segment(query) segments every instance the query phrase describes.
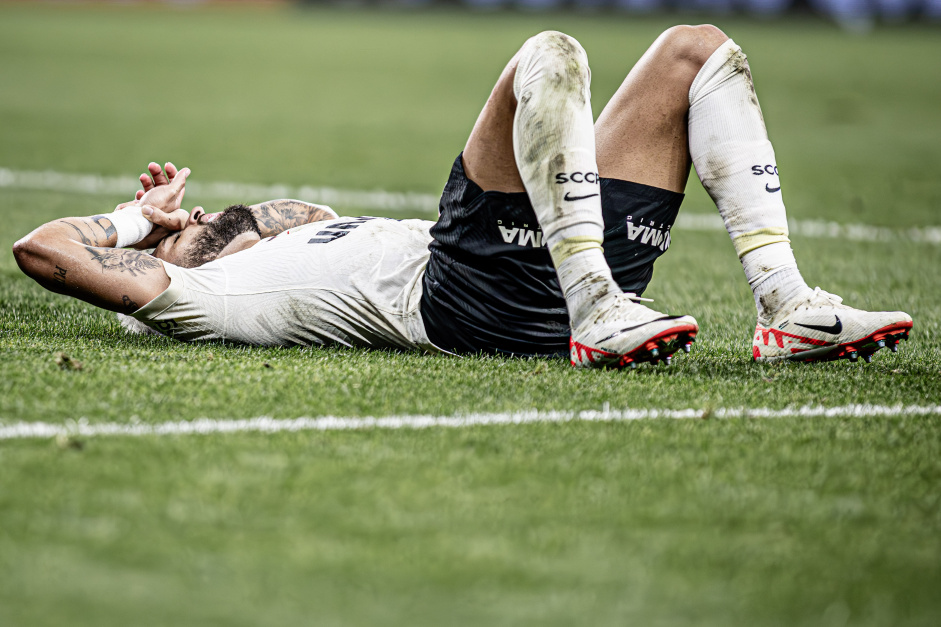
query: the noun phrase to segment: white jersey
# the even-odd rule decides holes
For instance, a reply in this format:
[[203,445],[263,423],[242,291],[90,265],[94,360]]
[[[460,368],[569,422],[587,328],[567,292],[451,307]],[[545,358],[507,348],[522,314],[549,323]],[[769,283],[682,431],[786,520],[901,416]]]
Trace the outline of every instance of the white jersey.
[[171,284],[164,292],[135,313],[133,317],[161,333],[186,341],[215,339],[270,346],[337,344],[380,348],[389,347],[438,351],[428,340],[420,313],[423,273],[429,257],[430,228],[434,223],[421,220],[396,220],[381,218],[343,218],[300,226],[263,240],[246,250],[189,270],[164,262]]

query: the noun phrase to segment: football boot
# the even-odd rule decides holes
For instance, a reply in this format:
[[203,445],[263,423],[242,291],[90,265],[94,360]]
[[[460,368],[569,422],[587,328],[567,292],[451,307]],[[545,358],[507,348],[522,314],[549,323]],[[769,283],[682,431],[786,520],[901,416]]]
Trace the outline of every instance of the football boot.
[[904,312],[868,312],[843,305],[841,297],[825,292],[818,287],[808,296],[803,296],[788,303],[768,319],[758,318],[753,341],[753,360],[758,361],[794,360],[799,361],[827,361],[845,358],[855,362],[861,357],[867,362],[871,361],[873,353],[886,346],[895,352],[901,339],[907,340],[913,324],[912,318]]
[[673,353],[680,349],[688,353],[698,331],[698,324],[692,316],[674,316],[666,315],[634,302],[641,299],[630,293],[613,293],[602,298],[588,317],[573,331],[570,341],[571,364],[576,367],[613,368],[636,367],[638,363],[645,362],[670,364]]

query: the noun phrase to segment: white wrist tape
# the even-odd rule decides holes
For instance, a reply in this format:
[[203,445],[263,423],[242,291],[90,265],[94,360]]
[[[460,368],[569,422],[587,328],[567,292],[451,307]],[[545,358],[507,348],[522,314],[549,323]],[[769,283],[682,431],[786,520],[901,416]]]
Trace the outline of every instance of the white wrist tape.
[[152,230],[154,225],[142,215],[141,206],[130,206],[125,209],[104,215],[110,220],[116,231],[117,239],[116,248],[122,248],[136,244],[145,238]]

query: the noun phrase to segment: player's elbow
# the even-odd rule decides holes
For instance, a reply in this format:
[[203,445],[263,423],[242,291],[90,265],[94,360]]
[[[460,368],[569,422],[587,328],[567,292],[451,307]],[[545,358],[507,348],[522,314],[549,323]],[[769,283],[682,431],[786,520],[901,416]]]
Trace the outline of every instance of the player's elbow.
[[30,236],[28,235],[13,243],[13,255],[18,264],[22,267],[22,263],[26,260],[31,253],[31,243]]
[[13,254],[17,264],[24,273],[31,277],[35,276],[39,265],[41,265],[42,253],[42,246],[37,242],[37,238],[32,233],[15,242],[13,246]]

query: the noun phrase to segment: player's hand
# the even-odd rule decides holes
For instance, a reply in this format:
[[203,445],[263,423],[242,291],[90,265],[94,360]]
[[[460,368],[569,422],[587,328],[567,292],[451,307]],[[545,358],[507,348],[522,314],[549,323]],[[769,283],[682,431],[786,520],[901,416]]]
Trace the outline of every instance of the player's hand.
[[180,209],[185,192],[186,179],[191,172],[187,167],[172,174],[167,183],[163,183],[163,176],[155,176],[153,185],[138,199],[139,204],[155,207],[161,210],[165,213],[170,214]]
[[[178,171],[172,163],[166,165],[167,176],[163,174],[163,170],[155,163],[151,163],[148,167],[153,179],[142,175],[141,180],[146,190],[135,202],[141,206],[142,214],[156,226],[150,234],[135,246],[139,250],[153,248],[162,239],[171,233],[185,228],[190,220],[190,213],[181,208],[187,178],[190,173],[188,167]],[[144,182],[145,177],[152,181],[149,185]]]
[[[153,206],[146,205],[141,208],[142,214],[155,225],[150,234],[142,240],[133,246],[136,250],[148,250],[156,247],[162,239],[180,230],[180,224],[186,225],[190,220],[190,214],[181,208],[170,215]],[[197,207],[192,213],[201,212],[201,208]]]
[[[136,192],[135,200],[117,204],[115,211],[123,210],[131,206],[142,206],[142,214],[155,225],[152,232],[145,238],[133,247],[138,250],[145,250],[153,248],[163,239],[172,233],[183,229],[191,221],[190,214],[180,207],[185,189],[186,178],[190,172],[188,168],[184,168],[183,175],[177,180],[180,170],[171,162],[165,163],[165,169],[155,162],[150,162],[148,166],[148,172],[139,176],[143,189]],[[202,208],[197,206],[192,215],[203,214]],[[153,191],[161,187],[170,188],[158,193]],[[150,194],[145,202],[143,196]],[[176,179],[176,186],[171,186]]]
[[178,168],[170,161],[165,164],[166,174],[160,165],[155,162],[148,163],[148,172],[141,174],[139,178],[143,188],[136,193],[136,200],[140,200],[144,195],[155,187],[163,185],[168,185],[175,177],[178,172]]
[[[170,185],[179,173],[178,169],[171,161],[165,164],[166,172],[157,162],[149,162],[148,167],[148,172],[141,174],[139,178],[143,189],[136,192],[135,200],[121,203],[115,207],[115,211],[119,211],[131,206],[140,206],[143,197],[158,187]],[[182,201],[183,190],[181,186],[178,200],[176,199],[175,207],[171,206],[164,207],[160,206],[165,199],[158,195],[151,195],[147,204],[158,207],[170,212],[178,208]],[[183,179],[179,183],[184,186],[186,177],[190,172],[188,168],[184,168],[185,172]]]
[[139,206],[139,202],[137,200],[133,201],[124,202],[119,204],[115,207],[114,211],[120,211],[125,209],[131,206]]

